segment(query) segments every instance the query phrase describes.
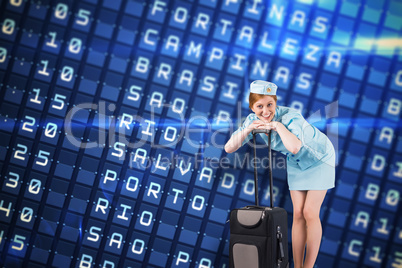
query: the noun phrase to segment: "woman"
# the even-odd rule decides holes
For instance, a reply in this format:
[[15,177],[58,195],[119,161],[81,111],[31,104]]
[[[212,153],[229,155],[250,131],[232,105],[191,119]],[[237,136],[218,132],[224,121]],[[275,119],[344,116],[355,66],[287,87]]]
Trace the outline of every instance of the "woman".
[[[334,148],[327,136],[311,125],[296,110],[286,107],[276,105],[277,99],[276,94],[277,86],[270,82],[258,80],[250,84],[249,107],[254,113],[249,114],[241,127],[233,133],[230,139],[225,146],[225,152],[230,153],[234,152],[252,138],[252,129],[272,129],[272,138],[271,143],[272,149],[287,155],[287,163],[288,183],[293,206],[292,243],[293,256],[295,268],[312,268],[316,260],[318,253],[322,236],[322,229],[319,215],[321,206],[326,194],[327,190],[334,187],[335,177],[335,153]],[[267,135],[262,135],[263,139],[268,143]],[[304,249],[306,248],[306,256],[304,260]]]

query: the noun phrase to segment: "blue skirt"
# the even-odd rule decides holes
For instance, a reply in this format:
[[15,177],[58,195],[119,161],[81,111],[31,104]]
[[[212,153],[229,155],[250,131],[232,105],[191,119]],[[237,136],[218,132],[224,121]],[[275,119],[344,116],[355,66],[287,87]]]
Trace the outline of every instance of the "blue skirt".
[[324,190],[329,189],[335,187],[335,153],[334,153],[324,161],[319,161],[315,164],[305,170],[301,170],[297,164],[290,163],[290,161],[287,161],[287,174],[288,180],[289,190]]

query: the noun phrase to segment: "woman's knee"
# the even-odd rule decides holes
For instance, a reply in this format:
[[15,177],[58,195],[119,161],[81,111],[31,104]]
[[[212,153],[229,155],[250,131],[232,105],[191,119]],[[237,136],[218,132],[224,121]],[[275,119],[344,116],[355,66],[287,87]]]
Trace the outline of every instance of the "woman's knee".
[[313,208],[306,206],[305,206],[302,213],[304,218],[307,222],[309,221],[313,221],[319,219],[319,211],[317,211]]
[[293,211],[293,216],[294,220],[304,220],[303,209],[304,208],[294,208]]

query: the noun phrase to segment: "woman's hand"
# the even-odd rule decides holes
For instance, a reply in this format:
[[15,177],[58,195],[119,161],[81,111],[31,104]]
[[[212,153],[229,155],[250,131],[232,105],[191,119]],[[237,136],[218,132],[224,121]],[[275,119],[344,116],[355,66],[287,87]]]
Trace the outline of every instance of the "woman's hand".
[[[265,129],[277,131],[278,124],[282,124],[280,122],[272,121],[274,122],[264,123],[264,124],[259,126],[258,128],[261,129]],[[267,133],[266,135],[268,135]]]
[[[297,154],[300,149],[302,145],[301,141],[298,138],[298,137],[291,132],[280,122],[273,121],[265,124],[264,125],[259,127],[259,128],[263,129],[267,129],[276,131],[279,135],[283,143],[287,150],[291,152],[293,154]],[[265,133],[267,136],[269,135]]]
[[252,130],[257,129],[261,129],[266,124],[262,121],[260,120],[257,120],[253,121],[249,126],[248,125],[246,129],[249,134],[250,132],[251,134]]
[[246,137],[251,133],[253,129],[259,129],[257,128],[264,125],[264,123],[260,120],[255,120],[249,125],[231,137],[227,143],[226,143],[224,148],[227,153],[232,153],[239,149]]

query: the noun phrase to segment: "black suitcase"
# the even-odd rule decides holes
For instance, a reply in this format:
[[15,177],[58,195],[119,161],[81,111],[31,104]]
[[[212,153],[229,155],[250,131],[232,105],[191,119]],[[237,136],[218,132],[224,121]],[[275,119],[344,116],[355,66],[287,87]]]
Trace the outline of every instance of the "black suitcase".
[[285,209],[277,207],[273,207],[273,188],[272,165],[271,142],[271,131],[267,130],[253,130],[254,154],[254,159],[256,159],[256,133],[268,133],[269,172],[270,182],[270,207],[265,207],[259,206],[258,199],[258,185],[257,168],[254,161],[255,199],[255,206],[248,206],[241,208],[232,210],[230,214],[230,246],[229,250],[230,264],[231,268],[289,268],[288,251],[287,213]]

